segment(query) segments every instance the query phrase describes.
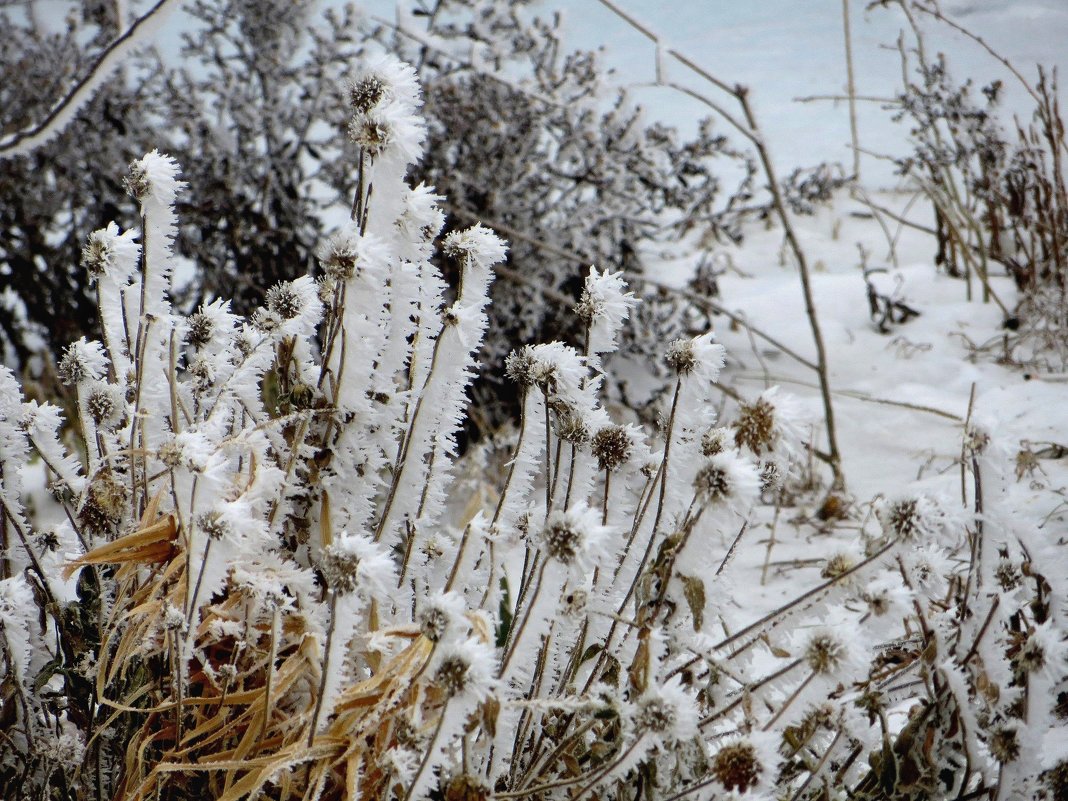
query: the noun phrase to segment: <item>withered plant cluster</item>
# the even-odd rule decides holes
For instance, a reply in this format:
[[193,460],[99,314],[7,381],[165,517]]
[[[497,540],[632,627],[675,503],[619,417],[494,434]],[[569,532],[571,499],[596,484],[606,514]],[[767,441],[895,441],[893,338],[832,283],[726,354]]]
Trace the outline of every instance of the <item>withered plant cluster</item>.
[[[1033,86],[1011,64],[995,54],[1011,72],[1033,105],[1033,116],[1006,132],[999,120],[999,103],[1006,88],[997,80],[981,88],[982,98],[975,98],[970,80],[960,85],[953,80],[945,56],[930,54],[921,22],[926,16],[953,28],[989,50],[985,42],[953,22],[930,3],[898,0],[912,28],[910,47],[901,44],[902,65],[907,83],[898,99],[895,119],[908,121],[913,154],[898,160],[898,169],[935,209],[936,264],[950,275],[965,280],[968,299],[980,294],[985,302],[994,301],[1004,313],[1006,333],[997,339],[998,354],[1009,360],[1060,371],[1068,364],[1068,189],[1064,169],[1068,146],[1058,99],[1056,76],[1039,67],[1037,81]],[[988,279],[996,274],[1009,274],[1019,292],[1018,302],[1000,298]]]
[[[80,260],[96,296],[100,337],[69,344],[59,374],[77,395],[75,414],[65,423],[57,406],[23,398],[12,372],[0,370],[0,796],[21,799],[389,799],[890,798],[1064,797],[1068,766],[1065,744],[1065,549],[1003,508],[997,445],[978,425],[964,431],[969,508],[918,494],[881,502],[852,545],[827,554],[820,582],[765,614],[749,604],[752,539],[805,450],[804,429],[787,398],[773,390],[746,402],[730,426],[712,420],[710,397],[725,354],[709,333],[665,344],[663,358],[672,378],[659,429],[641,427],[603,404],[604,364],[636,302],[618,274],[590,268],[573,303],[584,345],[516,343],[505,370],[522,400],[512,452],[500,471],[456,447],[487,323],[488,291],[506,246],[480,224],[439,237],[444,219],[435,191],[404,180],[426,139],[415,72],[392,57],[381,57],[345,87],[354,158],[352,218],[319,252],[317,273],[271,286],[263,306],[239,317],[220,299],[184,315],[169,304],[179,165],[154,150],[132,164],[124,182],[141,220],[131,231],[111,225],[90,235]],[[460,278],[450,296],[437,260],[448,260]],[[46,472],[52,505],[24,478]]]

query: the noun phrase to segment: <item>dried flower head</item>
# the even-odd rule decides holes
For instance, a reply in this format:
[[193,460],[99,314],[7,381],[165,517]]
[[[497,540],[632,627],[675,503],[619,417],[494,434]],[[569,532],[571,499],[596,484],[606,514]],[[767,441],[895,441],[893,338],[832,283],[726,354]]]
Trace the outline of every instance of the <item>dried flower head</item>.
[[304,303],[303,299],[290,282],[284,282],[271,287],[268,291],[266,297],[268,310],[286,320],[291,319],[299,315],[303,309]]
[[104,230],[98,230],[91,233],[82,251],[81,263],[91,278],[97,278],[106,274],[113,261],[113,248],[111,240]]
[[371,73],[362,76],[350,84],[348,93],[350,105],[355,114],[367,114],[387,96],[388,86],[379,75]]
[[679,338],[670,343],[665,355],[665,360],[670,368],[680,375],[689,375],[697,365],[697,359],[692,340]]
[[382,118],[369,114],[353,116],[349,124],[348,133],[351,141],[373,158],[382,153],[393,141],[393,130],[389,122]]
[[609,425],[598,430],[593,436],[591,442],[591,450],[601,470],[617,470],[629,459],[633,449],[633,441],[629,427],[622,425]]
[[188,317],[188,341],[194,348],[198,349],[202,348],[210,343],[215,333],[215,326],[214,321],[211,316],[202,311],[197,311]]
[[98,471],[89,483],[84,501],[78,513],[78,521],[92,533],[105,534],[113,532],[122,520],[126,507],[127,488],[125,483],[117,479],[109,468]]
[[74,386],[89,380],[100,379],[103,375],[106,365],[106,359],[99,344],[95,342],[88,342],[83,338],[71,344],[65,349],[57,367],[58,376],[65,386]]
[[148,170],[142,160],[136,160],[129,165],[129,172],[123,179],[123,184],[128,194],[138,201],[142,200],[147,196],[151,189],[151,184],[149,179]]
[[703,433],[701,441],[701,453],[706,457],[710,457],[718,454],[722,452],[727,448],[730,434],[729,429],[722,427],[714,427]]
[[758,398],[754,403],[741,403],[733,426],[735,430],[735,442],[738,447],[748,449],[758,455],[773,449],[775,442],[775,409],[765,398]]
[[212,540],[217,540],[227,535],[230,531],[230,526],[221,513],[217,511],[203,513],[196,521],[200,529]]
[[758,784],[764,769],[756,747],[748,740],[739,740],[720,749],[713,758],[711,771],[716,780],[727,790],[744,793]]
[[1021,746],[1017,730],[1013,725],[1003,725],[994,729],[991,733],[988,743],[991,753],[998,762],[1004,764],[1016,761],[1020,755]]
[[559,438],[574,445],[582,445],[589,441],[590,437],[589,427],[581,416],[570,411],[566,411],[556,417],[556,433]]
[[609,530],[600,524],[597,512],[584,504],[577,504],[566,511],[556,510],[550,514],[540,536],[541,543],[549,557],[578,570],[582,570],[593,566],[601,555],[602,545]]
[[340,595],[346,595],[355,591],[358,585],[359,556],[351,550],[335,542],[324,550],[320,564],[320,569],[329,588]]
[[676,675],[662,685],[649,687],[637,700],[633,721],[635,729],[638,733],[651,735],[661,742],[677,744],[693,737],[697,732],[697,712],[695,699],[683,688],[681,676]]
[[[347,281],[355,275],[359,261],[358,237],[351,231],[342,231],[330,238],[318,255],[325,275],[330,279],[337,281]],[[332,293],[333,287],[328,289]]]
[[704,505],[720,506],[725,505],[744,512],[756,498],[760,487],[760,480],[754,464],[734,451],[724,451],[709,458],[696,474],[693,482],[694,492],[699,502]]
[[96,382],[87,390],[85,397],[85,407],[88,414],[97,427],[105,429],[113,428],[121,421],[124,407],[124,392],[119,388],[103,382]]
[[506,377],[522,387],[529,387],[535,384],[535,369],[537,362],[532,346],[526,345],[520,349],[512,352],[505,358],[505,367]]
[[821,675],[829,675],[834,673],[842,666],[848,655],[847,647],[833,632],[825,628],[820,628],[808,638],[803,651],[803,658],[814,673]]

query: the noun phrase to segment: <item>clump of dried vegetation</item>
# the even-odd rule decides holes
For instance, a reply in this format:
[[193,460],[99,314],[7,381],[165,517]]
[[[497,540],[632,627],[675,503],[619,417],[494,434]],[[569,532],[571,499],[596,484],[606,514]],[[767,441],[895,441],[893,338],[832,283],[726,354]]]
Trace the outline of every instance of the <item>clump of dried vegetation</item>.
[[[354,189],[351,220],[321,251],[316,274],[273,286],[263,307],[241,318],[219,300],[184,315],[168,303],[179,167],[155,151],[134,163],[125,183],[140,209],[141,230],[103,229],[90,236],[82,259],[97,296],[101,339],[70,344],[59,371],[78,399],[66,427],[58,407],[23,398],[13,374],[0,370],[0,792],[8,798],[73,799],[558,799],[719,798],[731,793],[790,799],[1064,797],[1065,578],[1063,546],[1013,516],[997,487],[1005,470],[989,431],[965,430],[966,505],[913,494],[881,502],[851,546],[827,555],[821,580],[765,614],[740,605],[752,567],[740,556],[806,452],[803,426],[776,390],[751,400],[722,428],[707,410],[725,353],[707,332],[664,347],[671,382],[658,431],[603,406],[604,364],[636,302],[618,274],[590,269],[575,303],[585,346],[517,343],[505,370],[521,399],[509,460],[498,474],[456,445],[487,319],[488,289],[506,246],[481,225],[438,239],[444,220],[433,190],[404,182],[425,138],[414,71],[388,56],[369,66],[349,86]],[[49,523],[39,494],[20,482],[35,466],[45,470],[56,516]],[[451,295],[437,259],[448,259],[461,278]]]

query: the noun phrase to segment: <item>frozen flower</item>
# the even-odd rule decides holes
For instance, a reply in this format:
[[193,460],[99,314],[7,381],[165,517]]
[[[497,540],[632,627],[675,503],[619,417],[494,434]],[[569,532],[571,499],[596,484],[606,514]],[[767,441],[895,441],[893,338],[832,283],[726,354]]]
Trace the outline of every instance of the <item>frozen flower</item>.
[[494,232],[478,223],[471,227],[450,233],[443,242],[443,251],[448,256],[455,259],[465,266],[473,266],[484,269],[504,260],[507,250],[505,243]]
[[758,456],[774,452],[789,460],[799,452],[803,438],[800,431],[800,415],[792,398],[779,393],[778,387],[772,387],[750,403],[741,402],[736,418],[733,423],[735,444],[740,448],[746,449]]
[[107,368],[107,359],[100,344],[95,341],[87,341],[83,336],[65,349],[58,366],[58,374],[61,381],[68,386],[75,386],[84,382],[103,378]]
[[355,114],[366,114],[387,96],[389,87],[381,76],[373,73],[368,73],[360,76],[349,84],[348,93],[350,104]]
[[475,638],[469,638],[463,641],[439,646],[435,655],[432,676],[433,683],[444,691],[449,697],[475,703],[483,701],[494,689],[495,660],[492,648]]
[[110,429],[114,427],[121,421],[125,408],[125,393],[121,388],[98,380],[89,386],[84,397],[85,410],[96,426],[105,429]]
[[611,529],[600,524],[600,515],[582,502],[565,511],[557,510],[551,513],[541,533],[541,543],[549,557],[582,574],[596,566],[603,555],[604,543]]
[[774,781],[780,761],[775,733],[753,732],[729,740],[716,752],[711,761],[710,771],[715,780],[727,791],[743,794],[760,791]]
[[1020,648],[1013,660],[1016,667],[1019,671],[1027,673],[1042,673],[1052,682],[1057,682],[1064,678],[1068,668],[1068,649],[1064,641],[1063,632],[1051,622],[1048,621],[1040,625],[1036,626]]
[[949,515],[941,504],[929,496],[918,494],[880,502],[875,508],[885,536],[895,541],[912,544],[937,543],[953,548],[959,545],[963,535],[963,528],[956,519]]
[[177,193],[185,184],[177,179],[180,169],[175,159],[155,149],[130,165],[129,174],[124,180],[128,193],[143,204],[149,200],[161,206],[169,206],[173,204]]
[[526,345],[508,354],[505,360],[505,374],[508,379],[523,387],[533,386],[535,382],[535,368],[537,360],[532,345]]
[[303,308],[304,298],[294,288],[292,282],[282,282],[269,289],[266,296],[267,308],[283,319],[291,319],[299,315]]
[[91,233],[82,251],[81,263],[89,275],[90,279],[96,279],[102,276],[111,275],[118,281],[124,281],[136,268],[142,247],[136,241],[137,235],[135,231],[129,230],[120,234],[118,226],[112,221],[106,228],[97,230]]
[[944,597],[948,586],[948,580],[953,571],[953,567],[943,550],[933,542],[916,547],[912,547],[902,552],[901,559],[913,588],[918,592],[930,598]]
[[588,327],[589,339],[589,353],[594,354],[604,353],[615,349],[617,337],[623,324],[639,301],[631,292],[627,292],[622,272],[610,273],[606,270],[600,273],[592,265],[584,283],[584,290],[574,311]]
[[794,637],[792,649],[814,674],[840,681],[849,681],[854,673],[865,667],[859,653],[865,639],[853,621],[845,617],[844,614],[833,614],[831,619],[822,624],[800,632]]
[[642,735],[651,736],[664,743],[675,744],[686,741],[696,735],[698,718],[696,701],[686,691],[682,686],[680,676],[676,675],[660,686],[648,688],[636,702],[633,722],[636,732]]
[[723,346],[712,341],[713,333],[707,333],[690,339],[676,339],[669,345],[665,358],[669,366],[680,376],[692,374],[703,380],[711,382],[715,381],[724,365],[726,352]]
[[760,477],[753,463],[731,450],[711,456],[698,471],[694,479],[694,492],[702,504],[729,507],[743,514],[756,499],[760,490]]
[[437,643],[455,636],[460,631],[466,629],[465,616],[465,608],[462,596],[450,591],[426,600],[421,606],[416,617],[421,633],[432,642]]
[[346,595],[359,591],[366,596],[387,597],[396,584],[394,564],[383,547],[365,536],[342,531],[332,544],[323,550],[320,567],[328,587],[339,594]]
[[597,459],[599,467],[602,471],[616,471],[630,459],[635,445],[634,438],[635,432],[633,426],[627,425],[607,425],[596,431],[591,440],[591,449],[593,456]]
[[887,573],[869,580],[861,587],[859,595],[861,599],[867,606],[870,613],[877,617],[889,617],[900,618],[909,614],[911,601],[911,594],[896,575]]
[[703,456],[710,457],[720,453],[727,448],[730,437],[730,430],[724,427],[714,427],[703,433],[701,441],[701,451]]

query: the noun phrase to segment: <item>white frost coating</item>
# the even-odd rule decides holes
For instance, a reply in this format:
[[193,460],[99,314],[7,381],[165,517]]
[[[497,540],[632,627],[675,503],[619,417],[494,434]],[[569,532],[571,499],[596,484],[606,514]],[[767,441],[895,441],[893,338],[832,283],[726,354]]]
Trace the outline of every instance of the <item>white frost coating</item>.
[[0,159],[28,154],[61,133],[77,114],[91,99],[123,61],[155,35],[169,16],[182,4],[182,0],[160,0],[152,8],[139,18],[107,48],[85,77],[65,96],[56,104],[42,122],[30,129],[18,132],[0,142]]

